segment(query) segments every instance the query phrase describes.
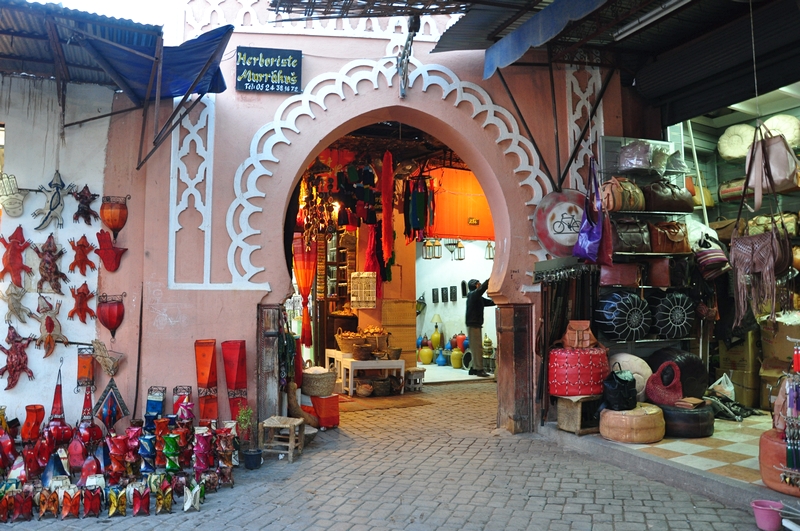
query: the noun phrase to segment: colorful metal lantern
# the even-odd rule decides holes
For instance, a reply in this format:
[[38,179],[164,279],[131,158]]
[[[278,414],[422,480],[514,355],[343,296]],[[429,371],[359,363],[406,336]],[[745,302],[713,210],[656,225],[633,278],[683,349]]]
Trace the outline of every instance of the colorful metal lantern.
[[224,366],[227,386],[228,390],[228,398],[231,412],[230,414],[231,418],[237,418],[239,409],[247,403],[246,347],[245,340],[233,340],[229,341],[223,341],[221,345],[224,362]]
[[195,352],[198,387],[198,400],[200,419],[212,419],[216,420],[218,416],[217,385],[216,340],[212,339],[195,340]]
[[79,387],[90,387],[93,391],[95,387],[94,380],[94,349],[91,347],[78,347],[78,351],[77,358],[78,362],[77,375],[77,386],[75,391],[79,393]]
[[111,332],[112,340],[114,340],[116,331],[123,321],[125,313],[123,299],[126,295],[126,293],[119,295],[108,295],[104,293],[98,296],[97,312],[96,310],[98,320]]
[[116,385],[114,378],[111,378],[97,403],[95,404],[93,412],[103,423],[110,432],[112,431],[114,424],[122,418],[130,414],[128,409]]
[[103,196],[100,211],[100,217],[102,221],[113,233],[114,241],[116,241],[118,234],[126,224],[128,215],[127,200],[132,197],[129,195],[123,197],[117,196]]
[[[72,428],[65,420],[63,401],[61,373],[61,368],[59,368],[51,413],[46,430],[47,429],[52,436],[56,446],[67,445],[72,437]],[[63,364],[63,357],[61,361]]]
[[103,440],[103,431],[94,421],[92,405],[92,387],[88,385],[85,389],[84,401],[82,411],[82,415],[78,427],[78,431],[84,444],[91,446],[95,445]]

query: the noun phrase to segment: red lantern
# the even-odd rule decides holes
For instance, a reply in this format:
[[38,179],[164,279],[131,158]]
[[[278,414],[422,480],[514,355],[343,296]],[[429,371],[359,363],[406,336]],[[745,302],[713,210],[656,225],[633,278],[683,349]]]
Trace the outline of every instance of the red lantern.
[[68,443],[72,437],[72,427],[66,423],[63,405],[61,370],[59,367],[57,382],[54,394],[53,404],[50,417],[48,422],[47,429],[53,437],[56,446],[64,445]]
[[82,414],[78,428],[81,438],[85,445],[89,445],[93,448],[98,443],[103,440],[103,430],[94,422],[92,400],[92,386],[86,386]]
[[110,196],[103,196],[100,211],[100,217],[104,224],[112,230],[115,242],[119,232],[126,224],[128,215],[128,211],[126,202],[131,196],[129,195],[124,197]]
[[124,310],[123,297],[127,294],[115,295],[104,294],[99,295],[96,314],[98,319],[111,333],[112,339],[115,338],[115,332],[122,322],[124,317]]

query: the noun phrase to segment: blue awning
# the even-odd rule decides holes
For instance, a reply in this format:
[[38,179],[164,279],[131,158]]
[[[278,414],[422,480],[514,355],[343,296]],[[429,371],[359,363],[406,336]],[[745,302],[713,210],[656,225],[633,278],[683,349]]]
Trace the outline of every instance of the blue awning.
[[[176,47],[164,47],[161,77],[161,98],[184,96],[191,89],[192,94],[221,93],[227,88],[219,65],[224,51],[234,29],[233,25],[225,25],[203,34]],[[133,100],[138,99],[138,103],[153,98],[155,94],[156,78],[152,80],[151,94],[147,95],[147,89],[151,81],[151,77],[156,51],[156,47],[129,46],[120,46],[106,40],[95,39],[88,37],[82,43],[120,87]],[[201,73],[203,74],[194,86],[195,81]]]
[[555,0],[552,4],[543,9],[519,27],[486,50],[485,54],[484,73],[483,78],[487,79],[492,76],[497,69],[510,65],[521,57],[532,47],[542,46],[562,32],[569,22],[582,19],[601,7],[608,0]]

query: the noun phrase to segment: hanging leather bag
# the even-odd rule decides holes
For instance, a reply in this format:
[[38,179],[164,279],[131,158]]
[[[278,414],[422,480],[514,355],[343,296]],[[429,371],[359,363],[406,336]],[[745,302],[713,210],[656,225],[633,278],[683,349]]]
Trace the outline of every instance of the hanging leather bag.
[[[646,395],[649,401],[657,405],[674,406],[675,402],[683,397],[683,392],[680,377],[680,368],[674,361],[666,361],[660,365],[658,369],[648,379],[645,388]],[[668,379],[668,376],[663,374],[668,367],[672,369],[673,375],[672,380],[667,383],[663,381]]]
[[666,222],[648,223],[650,233],[650,237],[652,252],[657,253],[687,253],[691,251],[686,226],[682,222]]
[[645,209],[645,201],[641,189],[634,183],[623,177],[611,177],[610,180],[602,184],[601,189],[601,195],[603,208],[609,212],[618,211],[641,211]]
[[648,253],[652,251],[650,234],[647,223],[633,218],[620,218],[611,221],[613,240],[613,252],[623,252]]
[[[747,186],[755,191],[754,210],[761,209],[763,193],[778,193],[796,190],[798,186],[798,160],[785,138],[782,134],[773,134],[761,121],[757,127],[753,144],[747,154],[746,163],[748,169],[753,166],[753,175],[749,178]],[[768,177],[766,168],[770,168]],[[761,140],[757,139],[760,134]]]
[[709,223],[709,227],[713,229],[717,232],[718,239],[722,242],[728,244],[730,243],[736,224],[736,220],[730,220],[723,218],[718,218],[717,220]]
[[562,340],[562,346],[574,348],[586,348],[598,346],[598,342],[591,330],[591,321],[587,320],[570,320]]
[[[769,153],[770,145],[765,142],[757,142],[758,128],[750,151],[757,150],[763,151],[760,157],[754,156],[749,157],[745,185],[762,169],[767,179],[772,230],[751,236],[747,223],[743,227],[745,232],[742,236],[734,232],[730,249],[730,262],[735,278],[734,283],[735,317],[733,327],[739,326],[751,308],[754,315],[759,315],[759,309],[765,305],[771,309],[769,319],[775,324],[777,300],[777,278],[788,271],[792,261],[791,243],[782,216],[776,216],[780,221],[780,230],[774,214],[777,206]],[[745,200],[742,196],[737,216],[737,225],[740,220]],[[757,202],[760,202],[759,191],[761,187],[756,187]],[[760,162],[764,164],[762,168],[753,168]]]
[[[719,200],[722,202],[734,202],[740,200],[745,189],[745,181],[744,177],[739,179],[735,179],[724,183],[720,183],[718,192]],[[752,190],[747,190],[746,195],[748,197],[753,197],[754,194]]]
[[647,211],[672,212],[693,212],[694,208],[694,201],[690,192],[685,189],[673,184],[665,179],[661,179],[643,187],[642,188]]
[[600,274],[600,286],[617,286],[638,288],[642,283],[641,265],[637,263],[616,263],[609,266],[601,265]]

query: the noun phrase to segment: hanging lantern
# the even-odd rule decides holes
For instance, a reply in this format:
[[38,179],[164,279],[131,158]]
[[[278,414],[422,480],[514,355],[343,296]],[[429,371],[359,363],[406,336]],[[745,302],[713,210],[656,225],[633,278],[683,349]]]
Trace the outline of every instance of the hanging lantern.
[[424,260],[429,260],[433,258],[433,242],[430,240],[426,240],[422,247],[422,256]]
[[124,417],[130,414],[128,409],[116,385],[114,378],[112,377],[94,407],[93,411],[94,415],[100,419],[106,427],[109,432],[112,432],[114,424]]
[[98,296],[98,301],[96,313],[99,321],[111,332],[112,342],[115,337],[115,332],[122,322],[124,317],[124,310],[123,297],[127,294],[115,295],[108,295],[104,293]]
[[456,245],[455,254],[455,259],[458,260],[464,260],[465,258],[465,248],[461,240],[459,239]]
[[87,386],[85,390],[82,413],[78,427],[78,431],[83,442],[92,448],[103,440],[103,430],[94,422],[92,403],[92,387]]
[[495,250],[493,246],[491,241],[487,241],[487,244],[485,252],[485,259],[488,260],[493,260],[495,256]]
[[118,234],[126,224],[128,215],[127,200],[132,197],[129,195],[123,197],[117,196],[103,196],[100,211],[100,217],[102,221],[112,232],[114,237],[114,241],[116,241]]
[[[55,445],[60,446],[68,443],[72,436],[72,427],[66,423],[64,414],[61,373],[61,367],[59,367],[57,381],[53,401],[53,405],[46,430],[52,435]],[[63,357],[61,361],[63,365]]]
[[77,357],[78,361],[77,376],[77,385],[75,391],[76,393],[80,392],[79,387],[85,386],[90,387],[94,390],[94,349],[91,347],[78,347],[78,352]]
[[442,256],[442,245],[440,240],[436,239],[433,243],[433,258],[436,259],[440,259]]

